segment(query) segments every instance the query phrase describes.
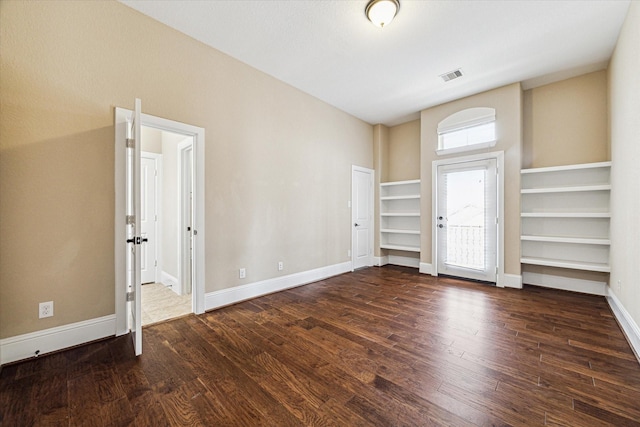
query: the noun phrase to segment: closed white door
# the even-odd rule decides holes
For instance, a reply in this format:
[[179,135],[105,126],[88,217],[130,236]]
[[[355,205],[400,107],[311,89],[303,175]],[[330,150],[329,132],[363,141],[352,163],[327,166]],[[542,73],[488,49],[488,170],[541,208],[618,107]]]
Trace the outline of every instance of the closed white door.
[[356,269],[373,265],[373,170],[353,166],[352,171],[352,261],[353,269]]
[[497,249],[497,230],[498,226],[497,207],[497,168],[495,159],[482,160],[440,165],[437,170],[437,202],[435,224],[435,235],[437,239],[437,273],[496,283]]
[[142,242],[141,247],[141,279],[142,283],[152,283],[156,282],[157,274],[157,253],[158,249],[157,234],[157,221],[158,217],[157,206],[157,158],[151,153],[141,153],[141,173],[140,180],[141,186],[140,190],[141,194],[141,208],[140,217]]

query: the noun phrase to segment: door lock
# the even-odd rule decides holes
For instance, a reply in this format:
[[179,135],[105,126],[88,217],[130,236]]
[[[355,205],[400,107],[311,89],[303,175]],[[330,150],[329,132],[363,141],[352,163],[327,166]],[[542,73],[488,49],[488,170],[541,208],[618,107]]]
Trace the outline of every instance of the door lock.
[[438,224],[439,229],[440,228],[443,228],[444,227],[443,224]]

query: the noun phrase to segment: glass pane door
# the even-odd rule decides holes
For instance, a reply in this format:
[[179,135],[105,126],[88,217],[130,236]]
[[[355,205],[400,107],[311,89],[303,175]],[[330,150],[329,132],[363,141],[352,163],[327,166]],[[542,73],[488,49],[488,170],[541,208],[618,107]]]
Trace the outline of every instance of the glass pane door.
[[472,279],[495,282],[496,278],[497,228],[497,192],[496,163],[495,159],[458,163],[438,166],[436,231],[437,245],[438,273]]

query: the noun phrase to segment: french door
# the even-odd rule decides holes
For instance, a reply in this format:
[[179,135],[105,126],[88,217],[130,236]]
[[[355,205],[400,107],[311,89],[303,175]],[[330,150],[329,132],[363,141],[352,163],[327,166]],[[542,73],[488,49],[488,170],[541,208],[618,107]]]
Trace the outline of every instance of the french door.
[[436,186],[435,231],[438,273],[459,277],[496,283],[497,268],[498,220],[498,206],[497,163],[495,157],[487,159],[437,165]]

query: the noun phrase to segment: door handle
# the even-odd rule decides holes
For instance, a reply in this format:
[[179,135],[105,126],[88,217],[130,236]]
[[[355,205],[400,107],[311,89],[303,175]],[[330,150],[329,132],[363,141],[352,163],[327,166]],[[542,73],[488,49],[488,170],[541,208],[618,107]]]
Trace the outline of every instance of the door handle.
[[148,238],[142,238],[141,242],[143,243],[148,242]]
[[438,224],[438,228],[443,228],[444,227],[443,224]]
[[357,223],[355,223],[354,226],[357,227],[360,225]]
[[438,220],[443,220],[443,218],[444,217],[440,216],[439,215]]

